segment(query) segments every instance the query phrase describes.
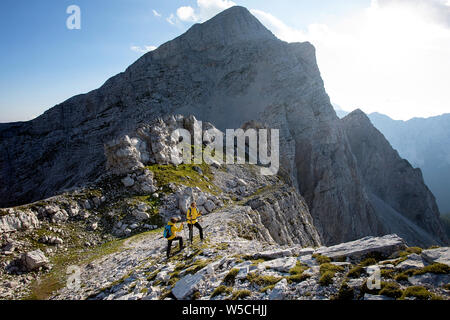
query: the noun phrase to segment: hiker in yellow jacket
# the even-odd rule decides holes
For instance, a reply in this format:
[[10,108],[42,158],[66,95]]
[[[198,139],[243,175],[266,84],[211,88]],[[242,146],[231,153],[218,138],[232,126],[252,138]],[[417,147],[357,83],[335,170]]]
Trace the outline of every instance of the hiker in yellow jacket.
[[177,232],[181,232],[183,229],[183,224],[181,224],[178,228],[176,225],[177,222],[179,222],[179,219],[175,217],[172,217],[168,223],[168,225],[170,228],[170,237],[167,238],[168,242],[167,253],[167,258],[171,257],[170,256],[171,248],[173,240],[174,241],[179,241],[180,252],[182,249],[183,251],[183,241],[182,237],[177,235]]
[[203,241],[203,230],[201,226],[198,221],[198,219],[201,215],[201,212],[199,212],[196,206],[196,202],[194,201],[188,209],[187,214],[187,220],[189,231],[189,239],[192,244],[193,238],[193,227],[195,226],[199,231],[201,241]]

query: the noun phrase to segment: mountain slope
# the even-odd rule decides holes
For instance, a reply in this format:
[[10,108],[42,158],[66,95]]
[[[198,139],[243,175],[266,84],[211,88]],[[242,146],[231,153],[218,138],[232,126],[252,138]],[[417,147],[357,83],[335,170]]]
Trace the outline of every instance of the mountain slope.
[[[439,219],[440,214],[433,195],[424,183],[420,169],[414,169],[407,161],[402,159],[385,138],[372,124],[367,116],[361,110],[356,110],[342,119],[354,154],[357,160],[360,171],[364,179],[365,185],[377,198],[376,202],[383,201],[395,211],[400,213],[415,224],[426,231],[441,244],[446,243],[448,240]],[[416,244],[430,245],[429,237],[417,237]],[[391,224],[385,224],[393,231],[403,235],[399,228],[405,223],[400,222],[397,228]],[[414,238],[415,230],[408,233],[410,238]],[[377,205],[381,212],[385,214],[386,209]]]
[[57,106],[31,122],[0,125],[0,147],[5,151],[0,154],[1,177],[4,182],[0,187],[0,205],[7,206],[25,203],[53,195],[59,190],[97,179],[106,161],[101,147],[106,141],[134,130],[139,124],[169,113],[191,114],[215,124],[219,129],[238,128],[247,121],[258,120],[269,127],[281,129],[281,163],[291,176],[293,182],[304,196],[325,243],[333,243],[356,239],[364,235],[381,234],[382,229],[364,192],[354,159],[340,123],[333,110],[325,90],[316,61],[314,48],[308,43],[285,43],[276,38],[243,7],[233,7],[200,25],[195,25],[183,35],[146,54],[124,72],[108,80],[102,87],[87,94],[74,97]]
[[75,187],[99,178],[107,163],[102,144],[114,139],[133,132],[139,125],[168,114],[192,115],[212,123],[220,129],[238,128],[249,121],[256,121],[266,127],[280,129],[280,164],[305,200],[324,243],[332,244],[353,240],[370,235],[383,235],[387,233],[371,202],[342,123],[335,113],[325,90],[316,61],[314,47],[308,43],[287,43],[279,40],[243,7],[233,7],[202,24],[195,25],[184,34],[142,57],[122,73],[108,80],[102,87],[87,94],[74,97],[56,106],[30,122],[0,125],[0,148],[5,151],[0,154],[0,177],[4,182],[0,187],[0,206],[8,206],[21,204],[51,196],[62,190]]
[[450,138],[450,114],[445,114],[440,116],[423,119],[421,118],[415,118],[408,121],[397,121],[378,113],[373,113],[368,116],[376,128],[382,132],[396,150],[399,152],[400,156],[408,160],[414,167],[421,168],[426,183],[435,196],[441,212],[450,212],[450,199],[448,195],[450,176],[450,152],[448,145]]

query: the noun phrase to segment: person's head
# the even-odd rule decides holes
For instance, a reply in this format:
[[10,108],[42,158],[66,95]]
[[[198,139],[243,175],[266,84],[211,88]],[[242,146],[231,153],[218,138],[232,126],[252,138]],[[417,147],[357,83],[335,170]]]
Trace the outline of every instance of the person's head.
[[192,202],[191,205],[191,207],[195,208],[196,206],[196,202]]
[[176,223],[180,220],[176,217],[172,217],[170,220],[170,222],[175,223]]

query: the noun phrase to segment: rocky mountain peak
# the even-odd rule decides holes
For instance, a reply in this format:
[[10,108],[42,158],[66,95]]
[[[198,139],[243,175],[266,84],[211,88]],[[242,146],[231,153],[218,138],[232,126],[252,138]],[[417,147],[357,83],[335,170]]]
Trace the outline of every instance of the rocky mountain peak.
[[273,39],[275,36],[255,17],[244,7],[235,6],[220,13],[211,19],[201,24],[194,25],[186,34],[186,36],[200,36],[202,41],[209,40],[204,37],[215,37],[218,39],[223,39],[228,41],[247,40],[257,40],[266,38]]
[[360,124],[366,123],[370,124],[370,120],[368,116],[360,109],[356,109],[350,113],[345,117],[347,120],[348,121],[354,121],[359,123]]
[[265,26],[244,7],[238,6],[234,6],[220,13],[211,19],[203,23],[199,23],[192,26],[186,33],[162,46],[158,53],[173,53],[174,47],[185,50],[187,48],[198,51],[205,50],[214,45],[229,45],[241,42],[264,40],[275,40],[276,38]]

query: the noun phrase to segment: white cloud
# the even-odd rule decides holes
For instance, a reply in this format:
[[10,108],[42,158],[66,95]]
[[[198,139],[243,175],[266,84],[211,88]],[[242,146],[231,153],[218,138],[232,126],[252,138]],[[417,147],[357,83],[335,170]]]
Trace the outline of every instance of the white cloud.
[[198,18],[196,16],[193,8],[189,6],[185,6],[178,8],[176,12],[178,18],[182,21],[196,22]]
[[161,17],[162,15],[154,9],[152,11],[154,16],[157,17]]
[[177,16],[180,21],[187,22],[203,22],[211,18],[222,11],[236,5],[233,1],[227,0],[197,0],[197,7],[193,8],[189,6],[184,6],[177,9]]
[[142,47],[138,46],[131,46],[130,49],[135,52],[143,54],[154,50],[158,48],[155,46],[146,46]]
[[346,17],[333,24],[312,24],[305,30],[297,30],[288,26],[280,20],[270,14],[257,10],[251,10],[269,29],[281,39],[289,42],[300,41],[309,41],[315,45],[319,65],[327,91],[334,102],[347,110],[360,108],[369,113],[376,111],[387,114],[396,119],[408,119],[415,116],[426,117],[450,112],[450,92],[448,88],[450,81],[450,5],[447,0],[373,0],[370,7],[354,15]]
[[166,21],[172,25],[175,25],[177,21],[175,16],[173,15],[175,14],[171,14],[167,19],[166,17]]

